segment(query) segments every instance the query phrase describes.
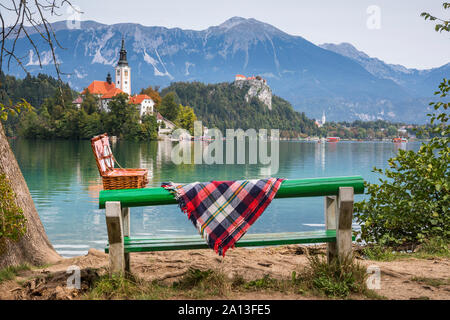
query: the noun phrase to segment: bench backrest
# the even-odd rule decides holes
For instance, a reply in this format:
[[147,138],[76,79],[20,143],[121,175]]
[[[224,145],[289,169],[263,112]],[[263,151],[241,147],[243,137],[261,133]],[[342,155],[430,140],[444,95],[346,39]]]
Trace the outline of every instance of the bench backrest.
[[[362,177],[358,176],[352,176],[348,177],[317,178],[284,180],[275,198],[313,197],[318,196],[338,196],[340,187],[353,187],[355,194],[364,194],[364,181]],[[106,202],[115,201],[119,201],[122,207],[128,207],[151,206],[177,204],[177,202],[172,194],[161,186],[156,188],[133,189],[113,190],[105,190],[100,192],[99,201],[99,208],[104,210]]]

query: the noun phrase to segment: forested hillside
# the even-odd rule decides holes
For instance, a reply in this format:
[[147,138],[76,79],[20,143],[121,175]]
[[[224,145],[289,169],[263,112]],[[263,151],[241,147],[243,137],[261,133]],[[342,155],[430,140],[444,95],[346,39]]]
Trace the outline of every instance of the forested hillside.
[[124,95],[119,95],[113,98],[110,103],[111,112],[105,112],[99,109],[97,98],[90,94],[86,95],[80,109],[72,104],[73,98],[79,94],[74,92],[68,84],[62,84],[60,89],[58,81],[50,76],[40,74],[36,77],[28,75],[23,79],[19,79],[12,76],[2,74],[0,80],[0,97],[2,102],[9,105],[24,99],[33,106],[33,110],[24,111],[17,117],[9,117],[4,126],[6,134],[10,136],[19,136],[30,139],[51,139],[55,138],[74,139],[89,139],[98,134],[106,132],[128,140],[144,140],[157,139],[157,127],[156,118],[151,115],[140,118],[139,112],[136,106],[128,103],[128,97]]
[[[22,79],[2,73],[0,75],[0,102],[6,104],[4,105],[14,104],[24,99],[33,107],[35,112],[39,112],[44,102],[47,98],[52,97],[59,94],[59,90],[58,80],[50,76],[43,74],[39,74],[35,76],[28,75]],[[18,127],[19,119],[16,117],[9,117],[8,121],[4,125],[6,134],[10,136],[18,134]],[[71,89],[68,84],[62,84],[61,88],[70,104],[75,93]]]
[[232,83],[204,84],[199,82],[177,82],[162,90],[161,94],[163,96],[170,92],[175,92],[179,103],[193,108],[199,120],[203,121],[203,125],[210,128],[217,127],[225,133],[224,129],[235,129],[240,128],[245,130],[250,128],[259,129],[263,128],[270,129],[280,129],[280,133],[282,137],[294,137],[304,135],[313,135],[319,132],[313,120],[307,118],[304,113],[295,112],[290,103],[283,99],[274,95],[272,99],[272,110],[270,110],[260,101],[256,97],[247,102],[245,97],[249,87],[245,86],[241,89],[236,86]]
[[[43,74],[39,74],[36,76],[32,76],[29,74],[23,79],[1,73],[0,76],[0,97],[1,101],[7,103],[11,99],[13,103],[17,102],[24,98],[28,102],[35,108],[39,108],[46,98],[53,96],[58,89],[59,91],[58,80],[50,76]],[[62,86],[63,90],[70,90],[69,84],[63,84]]]

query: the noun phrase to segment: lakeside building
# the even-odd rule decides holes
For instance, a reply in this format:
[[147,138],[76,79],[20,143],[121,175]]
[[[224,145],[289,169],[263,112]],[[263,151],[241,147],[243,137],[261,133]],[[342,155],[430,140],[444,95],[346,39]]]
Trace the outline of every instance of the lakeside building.
[[323,113],[321,120],[316,120],[315,123],[319,128],[323,127],[323,126],[326,122],[326,118],[324,110]]
[[128,103],[137,105],[139,109],[139,113],[141,117],[145,114],[154,114],[154,101],[147,95],[143,94],[131,96],[131,69],[127,60],[127,51],[125,48],[125,42],[123,38],[121,47],[119,60],[115,68],[115,82],[113,83],[111,74],[108,73],[105,81],[94,80],[87,88],[82,91],[81,95],[75,100],[73,102],[79,109],[83,102],[83,98],[88,92],[98,98],[99,108],[104,111],[109,112],[109,102],[116,96],[123,93],[128,94]]
[[140,107],[140,117],[141,117],[145,114],[153,114],[154,112],[154,107],[155,103],[154,102],[148,95],[144,94],[139,94],[141,95],[137,95],[130,98],[130,103],[141,106]]

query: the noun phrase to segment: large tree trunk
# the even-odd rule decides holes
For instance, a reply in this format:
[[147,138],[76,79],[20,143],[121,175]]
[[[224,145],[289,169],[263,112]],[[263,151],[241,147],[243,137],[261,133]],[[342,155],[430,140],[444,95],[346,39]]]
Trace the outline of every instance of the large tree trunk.
[[26,227],[26,234],[17,242],[7,241],[6,250],[0,256],[0,269],[7,266],[18,265],[25,263],[29,263],[33,265],[41,265],[49,263],[53,263],[61,259],[52,246],[46,234],[24,178],[14,155],[10,147],[4,132],[2,124],[0,122],[0,174],[4,173],[9,181],[12,189],[16,196],[16,203],[23,211],[24,216],[27,220]]

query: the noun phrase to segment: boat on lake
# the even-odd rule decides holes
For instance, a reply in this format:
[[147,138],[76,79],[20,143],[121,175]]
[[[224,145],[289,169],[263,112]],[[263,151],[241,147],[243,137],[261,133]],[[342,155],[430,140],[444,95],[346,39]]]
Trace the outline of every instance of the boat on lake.
[[393,138],[393,143],[407,143],[408,141],[408,139],[404,138]]
[[327,140],[327,142],[338,142],[340,141],[340,137],[328,137]]

